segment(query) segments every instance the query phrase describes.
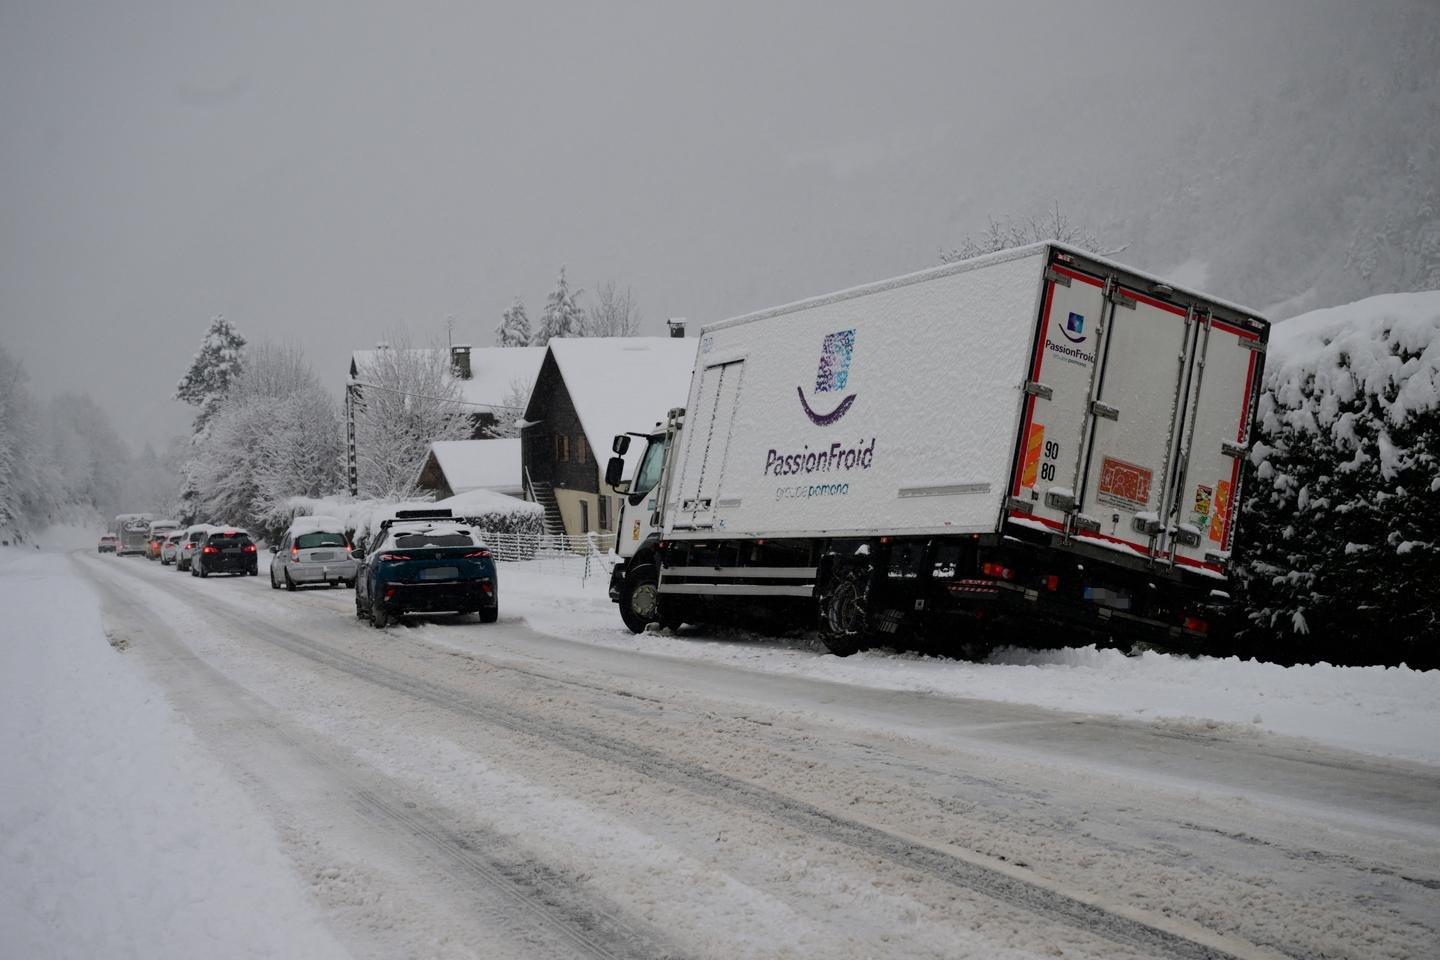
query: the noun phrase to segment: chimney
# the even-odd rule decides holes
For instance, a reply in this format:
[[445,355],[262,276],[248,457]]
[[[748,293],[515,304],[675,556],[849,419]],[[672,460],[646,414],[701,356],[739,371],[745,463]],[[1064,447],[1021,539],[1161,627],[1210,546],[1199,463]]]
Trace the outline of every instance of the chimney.
[[671,318],[666,322],[669,329],[669,336],[672,338],[681,338],[685,337],[686,318]]
[[471,357],[471,345],[466,344],[462,345],[454,345],[450,347],[451,370],[455,377],[462,380],[468,380],[472,378]]

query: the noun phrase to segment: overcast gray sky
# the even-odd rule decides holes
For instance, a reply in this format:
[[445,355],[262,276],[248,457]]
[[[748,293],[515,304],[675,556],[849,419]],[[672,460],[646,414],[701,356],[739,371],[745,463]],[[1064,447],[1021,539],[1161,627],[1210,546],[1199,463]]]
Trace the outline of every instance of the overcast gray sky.
[[402,323],[418,338],[444,335],[446,315],[455,316],[456,339],[486,346],[511,298],[522,295],[534,320],[562,262],[582,288],[610,279],[632,286],[652,333],[672,314],[701,322],[930,265],[940,249],[996,215],[1112,173],[1124,141],[1174,132],[1187,110],[1221,107],[1238,71],[1262,69],[1267,45],[1325,25],[1322,3],[1138,3],[523,3],[87,3],[0,1],[0,330],[40,393],[86,389],[107,408],[131,443],[184,432],[191,412],[169,399],[212,315],[225,314],[249,337],[297,341],[325,380],[338,388],[349,353]]

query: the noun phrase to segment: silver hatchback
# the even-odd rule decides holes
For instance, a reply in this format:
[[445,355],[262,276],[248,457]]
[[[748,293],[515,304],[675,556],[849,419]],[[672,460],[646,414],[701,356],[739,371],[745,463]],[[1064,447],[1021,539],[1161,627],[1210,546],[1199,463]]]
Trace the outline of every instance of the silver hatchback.
[[321,518],[304,517],[296,520],[277,544],[271,547],[270,580],[273,589],[283,586],[291,591],[305,584],[353,585],[358,565],[350,556],[350,547],[344,528],[338,521],[332,524],[317,523]]

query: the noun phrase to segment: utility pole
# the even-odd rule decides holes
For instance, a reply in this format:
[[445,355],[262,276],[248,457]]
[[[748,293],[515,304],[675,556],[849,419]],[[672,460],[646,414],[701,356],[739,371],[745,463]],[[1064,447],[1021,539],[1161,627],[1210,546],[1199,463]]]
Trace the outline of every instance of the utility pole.
[[350,496],[358,498],[358,471],[355,416],[359,390],[358,384],[351,379],[346,385],[345,403],[346,425],[346,459],[348,487]]

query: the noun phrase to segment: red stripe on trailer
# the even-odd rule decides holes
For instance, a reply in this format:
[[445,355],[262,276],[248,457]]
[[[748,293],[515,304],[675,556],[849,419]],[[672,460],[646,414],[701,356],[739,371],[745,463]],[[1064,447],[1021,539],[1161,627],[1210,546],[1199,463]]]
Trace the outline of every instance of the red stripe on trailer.
[[1220,321],[1212,320],[1212,327],[1235,335],[1244,339],[1255,340],[1259,340],[1259,335],[1254,332],[1245,330]]
[[[1228,550],[1231,537],[1231,519],[1238,508],[1238,496],[1241,467],[1241,457],[1235,457],[1232,467],[1230,494],[1221,542],[1221,550]],[[1236,440],[1237,444],[1243,444],[1248,430],[1248,419],[1251,407],[1251,399],[1257,355],[1252,352],[1249,358],[1241,412]]]
[[[1046,325],[1049,321],[1055,284],[1047,280],[1041,318],[1038,324],[1037,340],[1034,349],[1035,357],[1030,378],[1032,382],[1038,382],[1039,375],[1044,353],[1044,345],[1046,334]],[[1033,415],[1033,409],[1036,397],[1027,394],[1019,443],[1022,449],[1029,432]],[[1018,496],[1021,488],[1020,455],[1018,451],[1013,472],[1012,496]]]
[[[1099,540],[1114,544],[1123,545],[1138,551],[1141,558],[1149,558],[1148,549],[1132,542],[1098,533],[1077,531],[1075,535],[1077,539]],[[1037,522],[1047,527],[1063,533],[1065,528],[1064,524],[1047,518],[1029,515],[1013,510],[1009,512],[1009,519]],[[1223,574],[1223,570],[1219,565],[1195,560],[1176,554],[1175,561],[1181,565],[1203,569]],[[1162,551],[1156,554],[1156,559],[1167,559],[1171,554]]]
[[1072,270],[1058,265],[1052,265],[1051,269],[1059,274],[1088,284],[1094,286],[1101,287],[1105,286],[1102,281],[1093,277]]

